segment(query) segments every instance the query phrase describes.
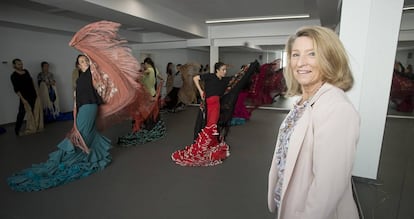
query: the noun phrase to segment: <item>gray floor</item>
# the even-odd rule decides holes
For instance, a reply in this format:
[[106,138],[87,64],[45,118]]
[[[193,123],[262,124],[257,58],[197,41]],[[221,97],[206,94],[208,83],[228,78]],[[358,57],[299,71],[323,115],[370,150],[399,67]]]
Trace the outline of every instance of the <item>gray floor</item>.
[[[231,148],[231,156],[221,165],[215,167],[195,168],[178,166],[171,161],[170,153],[192,142],[193,129],[196,112],[196,107],[190,107],[183,112],[165,115],[168,133],[164,139],[132,148],[112,148],[113,162],[105,170],[80,180],[55,188],[39,192],[21,193],[11,191],[6,184],[6,177],[16,171],[47,159],[47,154],[55,150],[55,145],[71,127],[71,122],[49,123],[43,133],[16,138],[12,133],[12,127],[8,127],[8,132],[0,136],[0,178],[0,218],[10,219],[37,218],[71,218],[106,218],[110,219],[129,218],[166,218],[170,219],[227,218],[275,218],[267,210],[266,197],[267,175],[272,155],[277,127],[285,115],[269,110],[256,111],[249,124],[232,128],[228,141]],[[126,133],[129,129],[129,124],[125,123],[111,128],[104,133],[115,142],[117,136]]]
[[[11,191],[5,181],[7,177],[16,171],[47,159],[47,154],[55,150],[55,146],[64,136],[71,126],[71,122],[61,122],[48,124],[44,133],[15,138],[11,127],[6,127],[8,132],[0,136],[0,219],[53,218],[74,218],[125,219],[134,218],[157,219],[201,219],[205,218],[232,219],[258,219],[275,218],[267,210],[266,198],[267,176],[278,128],[287,111],[265,110],[256,110],[247,125],[232,127],[227,141],[231,148],[231,156],[220,166],[204,168],[193,168],[176,166],[169,158],[171,152],[191,143],[193,125],[196,113],[196,107],[189,107],[184,111],[173,114],[165,114],[164,118],[167,125],[167,136],[161,140],[132,148],[112,148],[113,162],[105,170],[83,179],[58,187],[39,192],[21,193]],[[413,157],[414,127],[414,119],[388,118],[386,127],[378,180],[374,182],[356,178],[356,189],[365,218],[386,219],[414,219],[414,210],[412,206],[414,195],[414,161]],[[117,137],[129,131],[129,123],[123,123],[109,129],[103,133],[115,142]],[[291,105],[289,101],[275,103]]]
[[356,179],[357,191],[360,198],[360,202],[366,219],[414,219],[414,137],[414,119],[387,118],[382,149],[378,174],[378,179],[375,181],[369,181],[362,179]]

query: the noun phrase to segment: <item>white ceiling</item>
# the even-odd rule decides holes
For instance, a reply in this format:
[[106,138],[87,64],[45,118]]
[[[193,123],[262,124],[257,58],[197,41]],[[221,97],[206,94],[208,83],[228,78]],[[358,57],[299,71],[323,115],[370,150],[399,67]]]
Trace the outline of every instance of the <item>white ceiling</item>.
[[[206,38],[208,33],[208,26],[204,20],[215,19],[283,15],[310,14],[311,19],[318,19],[322,25],[334,27],[338,23],[340,14],[338,10],[341,0],[230,0],[1,0],[0,5],[0,26],[14,27],[46,32],[52,32],[61,34],[72,35],[81,27],[92,22],[102,20],[111,20],[122,24],[122,35],[130,41],[137,43],[144,43],[152,40],[157,41],[164,39],[168,41],[189,39]],[[414,0],[405,0],[405,5],[414,5]]]
[[0,16],[0,25],[34,29],[38,29],[42,31],[52,31],[73,34],[76,30],[74,26],[84,25],[91,22],[105,19],[121,23],[125,31],[142,34],[155,32],[178,38],[188,39],[205,37],[207,33],[207,26],[204,20],[213,19],[251,17],[278,15],[310,14],[312,18],[324,17],[324,23],[331,25],[337,24],[337,10],[338,0],[257,0],[253,1],[239,0],[120,0],[114,1],[106,0],[1,0],[0,7],[19,19],[14,19]]

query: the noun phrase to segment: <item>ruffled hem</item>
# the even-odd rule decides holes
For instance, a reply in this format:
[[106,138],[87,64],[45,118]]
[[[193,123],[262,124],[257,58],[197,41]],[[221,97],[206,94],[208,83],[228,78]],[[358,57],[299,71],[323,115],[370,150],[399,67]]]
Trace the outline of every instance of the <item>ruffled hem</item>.
[[155,141],[160,139],[164,137],[166,133],[166,128],[165,123],[161,120],[159,120],[155,126],[151,130],[141,129],[140,131],[136,132],[132,132],[126,135],[122,136],[118,138],[118,144],[115,146],[124,147],[128,147],[145,144],[145,143]]
[[65,184],[90,175],[105,168],[111,161],[111,157],[109,150],[111,147],[110,140],[101,135],[99,137],[94,139],[94,143],[90,144],[95,146],[91,148],[89,155],[83,152],[78,147],[74,147],[68,139],[64,139],[58,146],[58,150],[49,154],[49,158],[46,162],[32,165],[32,167],[23,170],[14,174],[6,180],[12,190],[22,192],[38,191]]
[[218,137],[212,134],[217,132],[217,125],[211,125],[213,126],[206,127],[202,129],[197,138],[193,144],[188,146],[181,150],[175,151],[171,156],[172,160],[177,164],[183,166],[214,166],[222,163],[226,158],[230,156],[229,147],[225,142],[218,142],[217,138]]

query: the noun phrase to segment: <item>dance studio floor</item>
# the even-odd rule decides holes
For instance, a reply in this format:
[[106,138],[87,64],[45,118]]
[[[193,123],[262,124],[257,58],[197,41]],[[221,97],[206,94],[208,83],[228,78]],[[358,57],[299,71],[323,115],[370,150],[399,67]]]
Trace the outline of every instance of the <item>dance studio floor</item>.
[[[114,161],[104,170],[83,179],[58,187],[39,192],[29,192],[23,193],[10,191],[5,179],[15,171],[46,160],[49,153],[55,150],[55,146],[65,135],[72,125],[71,121],[46,124],[44,132],[29,136],[15,137],[11,124],[5,127],[8,132],[0,136],[0,219],[7,219],[121,219],[139,218],[148,219],[260,219],[275,218],[267,209],[267,176],[274,148],[278,127],[286,115],[286,111],[260,109],[255,111],[250,121],[246,125],[232,127],[227,142],[230,146],[231,156],[221,165],[213,167],[182,167],[173,163],[169,157],[172,152],[192,143],[193,129],[197,108],[189,106],[185,111],[172,114],[168,113],[162,114],[167,126],[167,135],[161,140],[129,148],[114,148],[110,150]],[[356,179],[357,192],[365,218],[385,219],[398,218],[414,218],[414,211],[411,205],[414,198],[414,161],[413,157],[414,145],[414,119],[388,118],[384,138],[384,144],[379,173],[380,179],[374,183]],[[130,128],[130,123],[126,122],[110,128],[103,133],[116,144],[117,136],[127,133]]]

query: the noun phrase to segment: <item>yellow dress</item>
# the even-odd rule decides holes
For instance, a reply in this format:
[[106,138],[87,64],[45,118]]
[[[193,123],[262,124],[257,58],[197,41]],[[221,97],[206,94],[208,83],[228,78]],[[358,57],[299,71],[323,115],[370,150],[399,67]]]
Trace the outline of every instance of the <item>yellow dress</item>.
[[151,96],[155,96],[156,93],[155,86],[156,81],[154,69],[151,67],[150,67],[145,70],[142,78],[142,82],[151,95]]

